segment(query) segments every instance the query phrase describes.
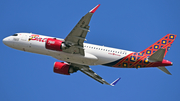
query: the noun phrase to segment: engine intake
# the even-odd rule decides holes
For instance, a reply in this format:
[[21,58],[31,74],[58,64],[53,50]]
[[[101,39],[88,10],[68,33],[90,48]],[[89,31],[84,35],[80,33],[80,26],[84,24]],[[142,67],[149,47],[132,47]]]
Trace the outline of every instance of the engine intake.
[[60,62],[56,62],[54,63],[54,67],[53,71],[56,73],[67,75],[70,75],[70,73],[78,72],[76,71],[79,70],[74,67],[66,63]]
[[59,40],[58,40],[55,38],[48,38],[46,42],[46,46],[45,44],[46,49],[54,50],[59,51],[61,51],[66,48],[66,46],[63,41]]

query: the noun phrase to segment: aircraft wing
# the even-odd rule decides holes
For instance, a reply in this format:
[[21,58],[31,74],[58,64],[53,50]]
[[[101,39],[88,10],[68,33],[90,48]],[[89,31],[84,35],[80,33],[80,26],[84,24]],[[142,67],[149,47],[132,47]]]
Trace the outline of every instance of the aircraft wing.
[[65,49],[64,52],[72,53],[75,54],[79,54],[84,55],[84,53],[83,44],[86,39],[85,38],[87,34],[88,31],[89,33],[89,23],[91,18],[93,14],[97,9],[100,5],[100,4],[98,5],[91,10],[84,16],[83,16],[80,20],[68,35],[65,39],[65,45],[66,45],[70,48]]
[[80,71],[89,76],[95,80],[101,83],[101,84],[105,84],[113,86],[122,78],[119,78],[114,81],[110,84],[107,82],[97,74],[88,66],[85,65],[73,64],[74,63],[70,64],[74,67],[79,68]]

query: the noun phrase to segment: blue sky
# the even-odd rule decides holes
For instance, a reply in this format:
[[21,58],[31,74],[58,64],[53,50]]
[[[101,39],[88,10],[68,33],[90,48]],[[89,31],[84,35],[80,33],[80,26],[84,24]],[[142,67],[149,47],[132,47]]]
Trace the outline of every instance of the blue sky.
[[176,39],[165,58],[173,62],[174,65],[166,68],[172,73],[172,75],[168,75],[155,68],[132,69],[107,67],[103,66],[90,66],[94,71],[105,79],[106,81],[111,82],[119,77],[123,78],[113,87],[100,84],[94,80],[79,71],[69,76],[53,73],[53,63],[58,60],[51,57],[37,54],[29,53],[13,49],[6,46],[1,41],[0,44],[0,90],[0,101],[56,101],[54,100],[70,101],[74,100],[81,101],[92,101],[96,100],[107,101],[111,100],[118,101],[130,101],[134,100],[143,101],[179,101],[180,87],[180,73],[179,58],[180,54],[179,50],[180,38],[179,40],[180,26],[180,1],[178,0],[109,0],[92,0],[88,1],[82,0],[63,0],[65,1],[55,0],[0,0],[0,38],[1,40],[6,37],[18,32],[30,32],[43,35],[65,38],[80,19],[84,15],[96,5],[101,3],[101,5],[92,17],[90,24],[90,28],[91,32],[89,32],[86,38],[88,43],[90,43],[139,52],[143,50],[167,34],[172,33],[177,35]]

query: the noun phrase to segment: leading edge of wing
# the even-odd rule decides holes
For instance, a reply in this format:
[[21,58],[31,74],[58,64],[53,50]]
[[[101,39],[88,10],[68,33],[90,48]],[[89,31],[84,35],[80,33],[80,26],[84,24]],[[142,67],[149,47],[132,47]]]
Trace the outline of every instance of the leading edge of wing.
[[102,84],[104,84],[114,86],[116,83],[117,85],[117,82],[122,78],[119,78],[114,81],[110,84],[107,82],[101,77],[92,70],[89,66],[85,66],[81,65],[73,64],[75,67],[79,67],[79,70],[90,77],[99,82]]
[[94,8],[89,11],[89,13],[93,13],[97,10],[100,5],[99,3],[98,5],[94,7]]

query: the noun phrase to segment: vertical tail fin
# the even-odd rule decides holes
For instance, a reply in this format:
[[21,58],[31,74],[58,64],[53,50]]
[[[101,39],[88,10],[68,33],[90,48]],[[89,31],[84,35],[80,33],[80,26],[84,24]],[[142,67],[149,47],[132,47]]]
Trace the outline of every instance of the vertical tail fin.
[[168,51],[169,50],[177,35],[173,34],[168,34],[162,38],[150,46],[146,49],[140,52],[139,54],[141,55],[145,54],[150,56],[159,49],[162,48],[160,49],[165,49],[164,57]]

